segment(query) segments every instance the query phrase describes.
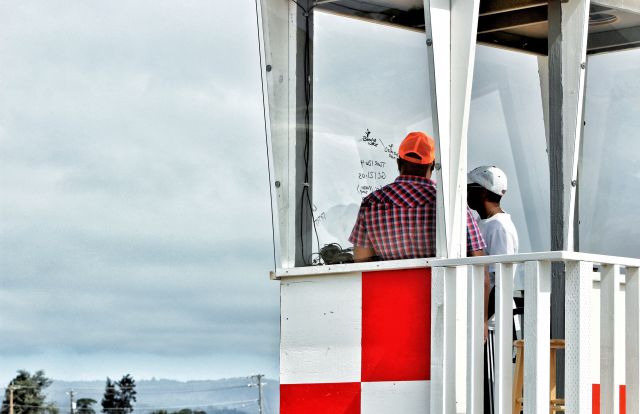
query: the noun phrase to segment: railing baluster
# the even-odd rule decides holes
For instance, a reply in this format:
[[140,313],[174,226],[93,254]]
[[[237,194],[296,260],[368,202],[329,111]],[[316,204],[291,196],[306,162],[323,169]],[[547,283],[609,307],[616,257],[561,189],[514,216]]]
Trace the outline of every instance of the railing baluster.
[[525,414],[535,414],[549,411],[550,359],[550,302],[551,280],[551,267],[549,262],[532,262],[525,263],[525,293],[526,297],[524,323],[524,357],[525,361],[524,372],[524,401],[523,406]]
[[600,343],[600,409],[602,413],[615,413],[619,412],[619,392],[616,383],[617,376],[616,369],[616,357],[615,353],[617,316],[616,301],[619,291],[619,284],[620,266],[616,265],[603,265],[601,268],[601,286]]
[[495,265],[496,273],[495,301],[496,307],[496,314],[495,331],[496,335],[495,348],[495,382],[495,408],[494,412],[497,414],[511,414],[512,406],[512,392],[513,370],[512,358],[513,342],[512,328],[513,316],[513,282],[515,265],[508,263]]
[[433,267],[432,275],[431,339],[431,359],[430,412],[447,413],[455,413],[456,405],[455,393],[456,387],[455,353],[456,321],[455,315],[456,307],[456,268]]
[[626,387],[627,414],[640,414],[640,276],[638,267],[626,267],[625,301],[626,306],[625,317],[626,325],[625,329],[626,333],[626,349],[625,353],[626,359],[625,373]]
[[578,414],[582,412],[590,412],[592,402],[591,395],[592,389],[589,372],[593,360],[590,345],[590,323],[589,314],[591,307],[589,299],[593,281],[593,263],[589,262],[573,262],[566,263],[565,330],[566,345],[565,358],[565,380],[566,414]]
[[476,265],[471,267],[471,282],[467,290],[468,297],[467,304],[467,327],[468,331],[467,342],[467,412],[475,413],[479,413],[483,411],[483,366],[484,359],[483,355],[484,311],[484,289],[485,267],[481,265]]

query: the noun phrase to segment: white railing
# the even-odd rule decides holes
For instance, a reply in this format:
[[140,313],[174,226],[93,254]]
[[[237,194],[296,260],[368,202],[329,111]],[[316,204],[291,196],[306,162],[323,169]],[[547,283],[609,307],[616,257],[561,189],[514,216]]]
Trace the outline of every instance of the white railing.
[[[634,259],[558,251],[513,255],[431,260],[432,276],[431,413],[483,413],[483,303],[484,265],[496,263],[495,375],[494,398],[495,414],[512,413],[513,353],[512,322],[513,279],[517,263],[525,268],[524,351],[524,385],[523,408],[525,414],[550,412],[550,322],[551,262],[565,262],[565,396],[566,412],[572,414],[592,412],[592,382],[600,376],[600,413],[619,413],[620,377],[626,384],[626,414],[640,414],[640,306],[640,260]],[[599,335],[593,328],[597,304],[600,308],[599,363],[593,361],[592,343]],[[593,300],[594,264],[599,265],[600,281],[599,298]],[[617,354],[616,347],[625,351]],[[624,298],[625,308],[620,307]],[[622,315],[625,322],[620,325]]]

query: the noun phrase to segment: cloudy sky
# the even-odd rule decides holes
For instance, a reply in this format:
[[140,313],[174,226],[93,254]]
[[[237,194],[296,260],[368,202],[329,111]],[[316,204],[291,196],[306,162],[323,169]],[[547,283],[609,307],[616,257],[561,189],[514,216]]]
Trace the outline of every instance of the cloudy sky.
[[18,369],[44,369],[53,377],[64,379],[114,377],[130,371],[135,377],[207,378],[264,373],[276,377],[278,362],[278,285],[267,278],[273,262],[254,1],[248,1],[64,1],[1,1],[0,6],[0,252],[0,383],[6,383]]
[[[43,369],[57,379],[97,379],[131,373],[137,378],[195,379],[240,376],[261,372],[275,378],[278,372],[279,286],[267,278],[273,261],[254,0],[108,0],[0,0],[0,387],[20,369]],[[357,205],[360,196],[353,182],[364,156],[361,139],[365,129],[397,143],[410,129],[429,129],[430,119],[426,93],[424,35],[325,15],[317,17],[316,84],[316,203],[325,210],[341,211],[336,222],[321,223],[322,243],[345,239],[351,223],[347,205]],[[520,231],[522,251],[544,250],[548,243],[548,176],[536,57],[482,47],[478,48],[469,131],[469,168],[488,163],[501,166],[510,178],[510,192],[504,201]],[[626,240],[640,240],[639,204],[640,174],[640,141],[629,138],[640,129],[639,51],[590,58],[585,157],[588,161],[581,201],[585,245],[593,252],[637,256],[640,248],[614,235],[628,233]],[[601,197],[605,189],[616,197]]]

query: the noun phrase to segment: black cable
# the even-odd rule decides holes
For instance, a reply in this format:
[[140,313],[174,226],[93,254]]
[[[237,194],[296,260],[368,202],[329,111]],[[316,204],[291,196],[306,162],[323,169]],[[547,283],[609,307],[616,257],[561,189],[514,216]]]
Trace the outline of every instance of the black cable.
[[258,46],[260,70],[261,90],[262,94],[263,114],[263,119],[265,139],[265,144],[267,152],[267,157],[268,177],[269,187],[272,233],[273,258],[274,264],[274,272],[277,268],[276,249],[276,243],[273,202],[272,181],[271,173],[270,152],[268,137],[268,132],[265,100],[264,87],[264,80],[262,68],[263,68],[262,53],[260,30],[259,12],[258,5],[258,0],[255,0],[256,18],[256,23],[258,35]]
[[[292,0],[302,11],[305,18],[305,36],[303,72],[305,85],[305,144],[303,153],[303,157],[305,166],[304,186],[302,190],[300,208],[300,229],[301,255],[305,266],[310,264],[305,257],[304,240],[303,232],[305,219],[304,211],[305,197],[311,214],[312,224],[316,238],[318,249],[320,248],[319,236],[317,231],[313,209],[309,191],[309,169],[310,147],[310,115],[311,93],[311,84],[310,73],[311,69],[310,50],[310,40],[309,23],[310,13],[316,5],[312,5],[309,9],[305,9],[298,1]],[[313,251],[313,245],[310,250]]]

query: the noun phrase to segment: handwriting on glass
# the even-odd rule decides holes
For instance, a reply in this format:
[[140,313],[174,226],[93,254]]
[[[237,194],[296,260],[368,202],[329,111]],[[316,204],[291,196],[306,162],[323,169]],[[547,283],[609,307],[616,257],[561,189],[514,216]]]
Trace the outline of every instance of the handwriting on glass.
[[388,160],[384,161],[379,159],[381,157],[387,157],[391,159],[398,159],[398,154],[393,144],[387,145],[379,138],[373,135],[369,129],[366,129],[360,140],[360,141],[377,150],[372,152],[381,151],[377,154],[373,154],[372,158],[360,159],[361,170],[357,172],[357,178],[358,180],[357,189],[358,194],[364,197],[373,191],[381,188],[387,181],[390,177],[386,170],[392,166]]
[[373,147],[378,147],[380,143],[383,146],[379,147],[390,157],[388,158],[397,159],[399,154],[395,150],[393,144],[385,145],[383,141],[379,138],[374,137],[369,129],[366,129],[360,141],[364,142]]
[[314,220],[314,224],[317,225],[327,220],[326,212],[322,212],[321,214],[316,216]]

